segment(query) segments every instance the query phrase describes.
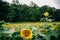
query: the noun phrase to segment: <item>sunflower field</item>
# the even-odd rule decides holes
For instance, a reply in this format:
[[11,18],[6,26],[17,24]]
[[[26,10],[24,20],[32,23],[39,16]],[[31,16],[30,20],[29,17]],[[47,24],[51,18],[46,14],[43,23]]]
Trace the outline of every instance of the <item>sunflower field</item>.
[[7,23],[3,21],[0,21],[0,40],[59,40],[60,38],[60,23],[53,22],[51,22],[55,20],[49,19],[49,17],[51,17],[48,12],[45,12],[44,14],[45,18],[43,18],[39,21],[41,21],[39,24],[39,22],[34,24],[34,23],[29,24],[31,23],[27,24],[29,23],[26,24],[22,23],[23,24],[15,23],[16,24],[12,23]]

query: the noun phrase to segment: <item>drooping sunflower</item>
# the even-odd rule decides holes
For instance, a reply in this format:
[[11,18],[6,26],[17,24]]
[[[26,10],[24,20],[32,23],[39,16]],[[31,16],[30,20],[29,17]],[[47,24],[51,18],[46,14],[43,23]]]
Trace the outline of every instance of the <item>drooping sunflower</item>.
[[40,29],[41,34],[42,33],[46,33],[46,29]]
[[49,14],[50,13],[46,12],[42,15],[47,16],[49,16]]
[[26,39],[32,38],[32,30],[28,29],[22,29],[20,33],[21,37],[25,38]]

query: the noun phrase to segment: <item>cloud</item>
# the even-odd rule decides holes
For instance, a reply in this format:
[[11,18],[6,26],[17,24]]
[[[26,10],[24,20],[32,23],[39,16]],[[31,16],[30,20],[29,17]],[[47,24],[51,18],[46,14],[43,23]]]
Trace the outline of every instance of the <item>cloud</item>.
[[[60,8],[60,0],[19,0],[20,3],[29,5],[31,2],[32,1],[39,6],[49,5],[49,6],[57,8]],[[11,0],[4,0],[10,3],[13,1]]]
[[[54,7],[58,9],[59,7],[58,1],[56,4],[56,1],[58,0],[30,0],[32,1],[38,5],[41,6],[48,5],[52,7]],[[60,3],[60,2],[59,1],[59,3]]]
[[57,4],[60,4],[60,0],[55,0]]
[[59,8],[60,10],[60,0],[55,0],[56,5],[57,3],[57,8]]

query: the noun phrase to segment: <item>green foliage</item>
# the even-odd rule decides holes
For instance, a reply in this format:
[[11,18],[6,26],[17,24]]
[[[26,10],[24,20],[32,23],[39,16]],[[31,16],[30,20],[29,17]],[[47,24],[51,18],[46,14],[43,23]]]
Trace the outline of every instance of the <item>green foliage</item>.
[[42,17],[43,19],[44,17],[43,13],[45,12],[49,12],[49,14],[53,17],[49,17],[55,19],[55,21],[60,21],[60,9],[55,9],[57,8],[51,7],[46,5],[41,7],[37,6],[34,2],[31,2],[30,6],[28,6],[24,4],[25,5],[19,4],[18,0],[16,1],[13,0],[12,4],[8,4],[10,3],[4,1],[0,1],[0,20],[3,20],[9,22],[22,22],[26,21],[33,22],[40,21]]

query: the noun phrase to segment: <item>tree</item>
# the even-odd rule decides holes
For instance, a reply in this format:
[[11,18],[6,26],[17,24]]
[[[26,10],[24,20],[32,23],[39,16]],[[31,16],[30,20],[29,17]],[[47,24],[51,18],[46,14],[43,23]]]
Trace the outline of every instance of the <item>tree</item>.
[[55,20],[56,21],[60,21],[60,9],[56,9],[56,10],[53,16]]
[[0,1],[0,20],[3,20],[7,22],[9,21],[10,22],[22,22],[20,21],[24,22],[23,21],[33,22],[40,21],[41,18],[46,17],[42,14],[45,12],[48,12],[50,16],[51,15],[53,17],[49,17],[55,19],[55,21],[59,21],[60,19],[59,20],[60,16],[59,12],[60,14],[60,9],[56,9],[56,8],[45,5],[40,7],[33,2],[31,2],[30,6],[29,6],[25,4],[23,5],[24,4],[19,4],[19,1],[17,0],[13,0],[11,5],[10,3],[9,5],[9,3],[4,1]]
[[9,11],[9,3],[8,3],[4,1],[0,1],[0,20],[5,20],[6,17]]

